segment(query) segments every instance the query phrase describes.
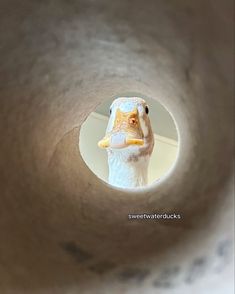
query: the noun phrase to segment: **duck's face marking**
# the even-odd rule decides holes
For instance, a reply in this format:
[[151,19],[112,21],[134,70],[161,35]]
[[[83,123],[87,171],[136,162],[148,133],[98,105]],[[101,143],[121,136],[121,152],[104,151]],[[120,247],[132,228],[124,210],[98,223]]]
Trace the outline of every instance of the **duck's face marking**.
[[[139,139],[143,140],[143,133],[140,125],[138,111],[136,108],[132,111],[128,112],[122,112],[119,107],[115,113],[115,117],[114,121],[113,126],[110,132],[107,133],[106,136],[112,139],[113,136],[113,138],[117,137],[120,141],[121,137],[119,136],[124,136],[122,137],[125,141],[126,138]],[[119,148],[124,148],[129,146],[125,146],[125,142],[123,142],[124,147],[123,145]],[[113,148],[117,148],[119,147],[113,146]],[[112,144],[110,147],[112,148]]]
[[148,107],[145,100],[141,98],[135,97],[122,97],[114,100],[110,108],[110,116],[107,128],[105,137],[99,142],[99,146],[107,149],[110,155],[113,151],[124,152],[128,154],[127,159],[129,161],[138,161],[139,157],[146,156],[150,156],[152,152],[154,144],[154,139],[148,114]]

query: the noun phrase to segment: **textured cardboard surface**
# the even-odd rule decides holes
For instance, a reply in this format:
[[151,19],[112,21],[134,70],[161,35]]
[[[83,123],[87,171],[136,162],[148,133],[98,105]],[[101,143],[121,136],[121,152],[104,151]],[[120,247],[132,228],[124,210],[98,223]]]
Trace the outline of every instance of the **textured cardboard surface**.
[[[233,237],[233,107],[232,16],[233,6],[232,1],[112,1],[18,1],[2,1],[0,12],[1,59],[0,74],[0,132],[1,136],[0,153],[1,182],[0,229],[0,293],[20,293],[178,293],[233,293],[233,264],[232,259]],[[78,146],[79,128],[86,117],[98,104],[114,95],[121,94],[129,91],[142,93],[163,103],[173,114],[178,124],[180,135],[180,152],[177,164],[171,174],[157,185],[137,193],[129,193],[111,188],[102,182],[88,169],[80,156]],[[140,212],[180,212],[183,218],[179,221],[128,221],[128,214]]]

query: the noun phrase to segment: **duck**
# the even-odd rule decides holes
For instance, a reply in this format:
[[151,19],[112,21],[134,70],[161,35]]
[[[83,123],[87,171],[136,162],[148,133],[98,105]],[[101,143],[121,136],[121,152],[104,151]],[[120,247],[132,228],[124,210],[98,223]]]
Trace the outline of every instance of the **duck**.
[[136,188],[146,186],[148,183],[148,170],[150,158],[152,154],[154,146],[154,136],[151,125],[149,115],[149,107],[144,99],[139,97],[117,97],[112,103],[110,107],[110,113],[105,135],[98,143],[98,146],[103,149],[106,149],[108,157],[108,166],[109,170],[108,177],[108,184],[121,188]]

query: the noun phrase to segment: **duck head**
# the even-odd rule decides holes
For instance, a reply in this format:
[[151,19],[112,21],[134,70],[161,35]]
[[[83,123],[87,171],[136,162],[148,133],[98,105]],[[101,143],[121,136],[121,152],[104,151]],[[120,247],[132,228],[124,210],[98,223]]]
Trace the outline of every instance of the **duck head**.
[[147,184],[148,163],[154,147],[154,138],[148,113],[149,113],[149,108],[144,99],[136,97],[121,97],[114,100],[110,107],[110,115],[108,124],[104,138],[98,142],[98,147],[106,149],[108,153],[109,173],[109,183],[116,186],[128,188],[142,186]]

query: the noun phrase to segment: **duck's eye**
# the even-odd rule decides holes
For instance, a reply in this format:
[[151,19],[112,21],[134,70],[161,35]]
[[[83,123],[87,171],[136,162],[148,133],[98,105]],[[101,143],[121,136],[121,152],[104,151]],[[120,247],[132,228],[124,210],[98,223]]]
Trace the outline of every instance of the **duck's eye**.
[[110,113],[111,116],[112,111],[111,107],[109,111]]
[[145,111],[147,115],[149,113],[149,109],[148,106],[145,106]]

